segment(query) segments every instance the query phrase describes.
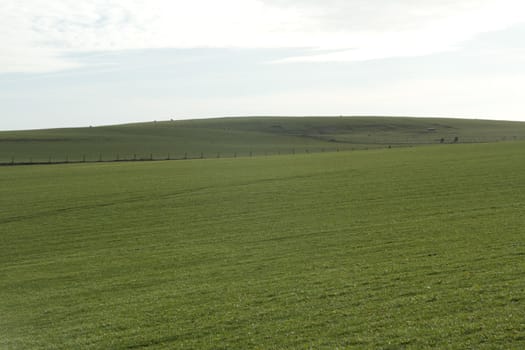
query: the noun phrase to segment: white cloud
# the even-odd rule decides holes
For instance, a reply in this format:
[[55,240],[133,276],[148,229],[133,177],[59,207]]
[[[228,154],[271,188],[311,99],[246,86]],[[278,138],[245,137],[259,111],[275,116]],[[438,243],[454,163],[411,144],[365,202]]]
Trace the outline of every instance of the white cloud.
[[393,1],[383,0],[196,0],[190,1],[172,0],[37,0],[3,0],[0,4],[0,72],[23,72],[56,70],[74,67],[76,63],[67,58],[67,52],[156,48],[219,47],[309,47],[315,49],[337,49],[343,51],[329,54],[314,51],[312,56],[292,58],[291,61],[342,61],[365,60],[389,57],[422,55],[450,50],[481,32],[503,29],[525,19],[525,6],[519,0],[430,0],[426,1],[406,0]]
[[[463,43],[484,32],[503,30],[525,20],[525,3],[516,0],[482,1],[434,1],[413,3],[415,2],[407,0],[395,3],[399,6],[395,20],[389,21],[388,16],[394,14],[378,8],[376,15],[364,16],[365,19],[376,18],[373,24],[368,27],[363,23],[363,28],[371,28],[369,32],[361,33],[361,36],[348,41],[350,49],[328,54],[319,53],[314,55],[290,58],[282,61],[359,61],[392,57],[419,56],[455,50]],[[387,26],[390,21],[393,27]],[[403,22],[410,23],[403,26]]]

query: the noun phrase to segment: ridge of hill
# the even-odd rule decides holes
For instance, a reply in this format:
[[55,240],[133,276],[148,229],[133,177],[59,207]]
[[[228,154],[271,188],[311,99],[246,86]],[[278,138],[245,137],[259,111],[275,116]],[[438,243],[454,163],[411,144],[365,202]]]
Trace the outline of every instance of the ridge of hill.
[[525,123],[521,122],[435,118],[389,117],[234,117],[207,119],[161,121],[94,127],[15,131],[0,132],[0,163],[19,162],[42,162],[116,160],[216,157],[224,157],[313,152],[411,146],[445,143],[481,143],[525,139]]

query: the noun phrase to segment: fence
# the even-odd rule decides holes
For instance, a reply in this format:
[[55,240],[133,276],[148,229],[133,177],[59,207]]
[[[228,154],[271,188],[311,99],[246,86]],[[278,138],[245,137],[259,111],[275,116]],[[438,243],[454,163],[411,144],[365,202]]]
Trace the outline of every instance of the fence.
[[[293,148],[261,151],[245,150],[241,152],[235,151],[194,152],[190,153],[167,152],[163,154],[159,152],[143,154],[133,153],[114,153],[107,157],[108,153],[93,153],[77,155],[76,157],[50,155],[46,157],[41,156],[30,158],[17,157],[13,156],[7,159],[0,159],[0,166],[21,165],[69,164],[78,163],[94,163],[154,161],[179,160],[247,157],[266,156],[304,154],[326,152],[334,152],[399,147],[410,147],[418,145],[427,145],[439,143],[439,139],[432,142],[379,142],[366,144],[364,143],[342,142],[337,145],[338,147],[326,148],[328,147],[321,148],[317,147],[311,148]],[[448,140],[444,143],[479,143],[499,141],[499,140],[468,139],[464,138],[452,141]],[[509,140],[516,140],[519,138],[515,136],[511,138],[502,138],[503,141]],[[525,137],[521,137],[518,139],[525,139]]]
[[150,153],[146,155],[130,154],[123,154],[117,153],[107,157],[104,153],[92,154],[85,154],[75,157],[68,155],[60,157],[55,156],[22,158],[13,156],[7,161],[0,161],[0,166],[29,165],[69,164],[90,163],[134,162],[160,161],[179,160],[205,159],[218,158],[240,158],[283,155],[308,154],[312,153],[335,152],[353,150],[356,148],[346,148],[342,149],[338,148],[311,148],[299,149],[294,148],[288,150],[264,151],[224,152],[202,152],[192,153],[184,152],[183,154],[179,153]]

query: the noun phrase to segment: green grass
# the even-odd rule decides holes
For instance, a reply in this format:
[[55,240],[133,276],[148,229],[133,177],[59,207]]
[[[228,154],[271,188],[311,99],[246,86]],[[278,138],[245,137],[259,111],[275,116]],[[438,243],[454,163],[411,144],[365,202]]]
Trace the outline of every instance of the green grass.
[[515,122],[450,119],[367,117],[315,117],[303,118],[253,117],[249,118],[231,118],[179,121],[169,121],[86,128],[0,132],[0,163],[19,162],[42,162],[79,161],[83,159],[88,161],[121,159],[178,158],[200,158],[201,154],[207,158],[240,156],[274,154],[282,154],[344,150],[410,146],[415,145],[438,144],[443,137],[445,143],[451,143],[457,136],[460,143],[487,142],[525,139],[525,123]]
[[0,168],[0,349],[241,349],[432,348],[519,349],[525,347],[525,249],[524,238],[525,180],[524,143],[511,143],[455,145],[255,158],[193,160],[172,162],[114,163],[8,167]]

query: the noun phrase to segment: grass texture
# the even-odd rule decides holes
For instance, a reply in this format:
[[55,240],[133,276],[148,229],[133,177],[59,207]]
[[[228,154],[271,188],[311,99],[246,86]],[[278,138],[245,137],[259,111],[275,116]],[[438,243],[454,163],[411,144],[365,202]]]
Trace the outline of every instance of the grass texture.
[[515,349],[525,348],[525,248],[524,239],[525,179],[524,144],[519,141],[493,144],[473,144],[231,159],[211,159],[168,162],[112,163],[6,167],[0,169],[0,349],[362,349],[438,348]]

